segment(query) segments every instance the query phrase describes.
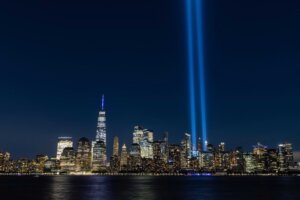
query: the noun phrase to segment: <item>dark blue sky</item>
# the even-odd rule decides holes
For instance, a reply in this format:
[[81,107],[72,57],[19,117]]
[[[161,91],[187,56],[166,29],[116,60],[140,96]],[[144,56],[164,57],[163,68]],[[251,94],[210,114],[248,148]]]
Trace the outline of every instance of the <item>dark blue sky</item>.
[[[47,153],[51,155],[55,153],[57,136],[74,136],[75,142],[81,135],[93,139],[95,135],[97,118],[102,92],[106,95],[108,147],[110,152],[113,135],[119,135],[122,144],[131,142],[133,125],[140,124],[155,131],[155,138],[160,138],[164,131],[168,131],[172,142],[179,142],[184,132],[189,131],[187,76],[184,5],[183,0],[159,0],[143,1],[139,0],[95,1],[11,1],[2,1],[0,8],[0,134],[0,149],[10,151],[14,157],[31,156],[40,153]],[[291,141],[296,149],[300,149],[300,81],[299,77],[300,71],[300,2],[288,0],[256,0],[252,1],[228,0],[207,0],[205,7],[205,48],[207,91],[208,140],[214,144],[224,140],[230,148],[240,144],[248,149],[258,141],[273,146],[283,141]]]

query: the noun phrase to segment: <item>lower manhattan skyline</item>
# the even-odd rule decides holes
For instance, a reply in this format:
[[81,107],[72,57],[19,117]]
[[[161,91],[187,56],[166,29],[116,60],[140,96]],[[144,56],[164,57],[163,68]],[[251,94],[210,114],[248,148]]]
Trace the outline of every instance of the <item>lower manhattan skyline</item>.
[[85,1],[49,0],[38,1],[10,0],[1,2],[0,13],[0,181],[1,199],[106,200],[155,200],[159,199],[170,200],[244,200],[263,199],[294,200],[299,199],[300,169],[300,36],[300,0],[225,0],[145,0]]
[[[90,139],[95,137],[98,112],[101,106],[101,95],[106,94],[108,151],[110,155],[113,138],[116,134],[123,143],[130,144],[133,126],[138,125],[153,129],[156,137],[161,137],[165,131],[169,131],[169,140],[175,143],[181,140],[183,134],[190,131],[188,82],[187,78],[185,14],[183,2],[160,1],[123,3],[113,4],[108,2],[95,4],[93,9],[90,5],[59,3],[27,3],[21,2],[5,2],[1,9],[1,22],[3,27],[0,35],[1,94],[1,136],[0,149],[11,152],[13,158],[26,157],[33,157],[38,153],[55,154],[57,136],[71,136],[75,141],[84,136]],[[205,51],[207,128],[208,142],[217,143],[224,141],[231,150],[238,144],[249,149],[258,142],[275,146],[284,141],[292,142],[296,152],[300,149],[300,127],[298,123],[300,110],[298,88],[300,84],[298,79],[299,67],[299,29],[297,25],[297,11],[293,3],[280,4],[278,0],[247,3],[235,1],[228,3],[218,1],[205,2],[204,53]],[[199,128],[197,134],[202,134]]]

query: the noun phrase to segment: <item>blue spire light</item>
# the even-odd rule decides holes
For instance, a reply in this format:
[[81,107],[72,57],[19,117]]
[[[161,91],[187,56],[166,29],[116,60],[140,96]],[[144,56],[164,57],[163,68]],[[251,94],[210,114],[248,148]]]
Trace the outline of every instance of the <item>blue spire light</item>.
[[102,98],[101,110],[104,111],[104,95],[103,93]]

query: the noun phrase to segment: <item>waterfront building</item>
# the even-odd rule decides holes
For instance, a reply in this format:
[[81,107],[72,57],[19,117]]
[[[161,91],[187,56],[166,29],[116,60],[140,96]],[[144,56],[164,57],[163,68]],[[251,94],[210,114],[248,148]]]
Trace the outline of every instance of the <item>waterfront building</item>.
[[224,152],[219,150],[221,149],[219,147],[214,153],[214,163],[216,171],[222,171],[224,168],[223,163],[224,165],[222,158]]
[[87,138],[83,137],[84,138],[79,139],[77,147],[76,158],[76,171],[79,172],[86,172],[91,170],[91,144],[90,142]]
[[224,158],[226,157],[224,157],[225,151],[225,144],[226,143],[222,142],[218,145],[218,147],[214,152],[214,162],[216,171],[224,171],[226,163]]
[[169,155],[168,150],[169,150],[168,147],[168,132],[165,132],[163,138],[162,143],[161,141],[160,147],[162,155],[162,158],[165,163],[169,162],[168,161],[168,153]]
[[245,153],[244,152],[243,157],[245,161],[244,170],[247,173],[255,173],[256,171],[256,159],[254,155],[252,154],[254,153]]
[[36,161],[35,159],[36,163],[36,172],[39,173],[43,173],[45,168],[45,164],[48,159],[49,159],[47,155],[36,155]]
[[64,173],[68,173],[76,171],[75,170],[75,152],[73,147],[65,147],[63,151],[60,158],[60,171]]
[[278,157],[279,167],[279,171],[284,172],[282,171],[287,171],[289,168],[290,167],[294,165],[293,151],[292,144],[290,143],[283,143],[278,145]]
[[138,144],[132,144],[130,154],[129,167],[130,171],[139,172],[141,171],[141,152],[140,145]]
[[214,171],[215,170],[214,157],[214,152],[203,151],[199,153],[199,166],[200,170],[208,172]]
[[123,144],[121,152],[121,157],[120,164],[121,170],[126,170],[127,168],[128,162],[128,158],[127,149],[125,144]]
[[102,141],[96,141],[93,145],[93,150],[92,155],[93,153],[92,164],[92,171],[95,172],[104,172],[106,168],[106,159],[107,161],[106,152],[106,146],[104,142]]
[[154,168],[154,163],[153,159],[147,158],[142,158],[141,161],[142,165],[141,163],[141,168],[142,172],[149,173],[151,173],[155,171]]
[[15,172],[22,174],[26,174],[30,173],[31,165],[30,160],[25,158],[21,158],[21,159],[16,160],[15,167]]
[[96,140],[92,142],[92,150],[91,148],[92,155],[91,162],[92,167],[92,171],[105,171],[107,161],[106,140],[106,113],[104,109],[104,95],[102,95],[102,98],[101,109],[99,112],[97,127],[96,132]]
[[244,165],[243,152],[242,147],[236,147],[235,150],[230,153],[229,156],[230,168],[229,166],[230,172],[237,173],[242,173],[244,170]]
[[113,154],[110,159],[110,171],[113,172],[119,172],[120,170],[120,165],[119,148],[119,140],[117,136],[115,136],[113,142]]
[[170,172],[179,172],[181,168],[181,149],[180,145],[174,144],[170,144],[169,147],[168,154],[169,152],[168,159],[168,167]]
[[120,160],[119,156],[113,155],[112,157],[111,155],[110,162],[110,171],[113,172],[119,172],[121,168],[120,167]]
[[10,170],[10,153],[8,152],[0,152],[0,172],[9,172]]
[[56,160],[56,158],[52,158],[48,159],[45,163],[44,168],[44,172],[49,173],[55,173],[59,171],[59,162],[60,161]]
[[119,138],[116,136],[115,135],[113,142],[113,156],[119,156]]
[[141,157],[142,158],[146,158],[153,159],[153,146],[152,142],[149,141],[147,137],[143,137],[145,138],[141,141],[139,145],[140,145]]
[[192,156],[192,157],[189,162],[189,169],[193,170],[194,171],[199,171],[200,167],[199,166],[199,154],[197,154],[197,157]]
[[163,155],[162,149],[161,149],[163,141],[154,141],[153,144],[153,158],[154,160],[158,159],[162,159]]
[[276,173],[278,170],[278,154],[277,149],[271,148],[273,149],[267,149],[266,162],[266,171],[272,173]]
[[189,164],[192,156],[191,141],[191,135],[187,133],[185,133],[184,138],[181,142],[181,169],[189,168]]
[[60,160],[61,156],[61,153],[62,155],[64,149],[68,147],[73,147],[73,144],[72,137],[59,137],[58,140],[57,146],[57,150],[56,159],[59,160]]
[[96,135],[96,141],[102,141],[106,146],[106,113],[104,109],[104,95],[102,95],[101,111],[100,109],[99,113],[97,126]]
[[257,163],[256,170],[258,172],[262,172],[266,170],[266,166],[267,150],[267,146],[263,145],[262,144],[258,142],[256,146],[255,144],[253,147],[253,155],[255,156],[256,160],[256,165]]
[[154,172],[158,173],[161,172],[165,172],[168,170],[167,163],[167,157],[168,159],[167,150],[169,148],[167,148],[165,140],[161,140],[163,141],[154,141],[153,144],[153,168]]

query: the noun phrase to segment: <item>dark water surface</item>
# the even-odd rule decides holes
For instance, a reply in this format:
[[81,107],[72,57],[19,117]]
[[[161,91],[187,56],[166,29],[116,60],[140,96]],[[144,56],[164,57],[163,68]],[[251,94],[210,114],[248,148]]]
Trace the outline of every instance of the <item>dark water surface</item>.
[[146,200],[157,199],[179,199],[188,200],[192,199],[203,200],[219,199],[224,200],[230,200],[234,199],[241,200],[245,199],[254,200],[279,199],[285,200],[290,199],[300,199],[300,177],[177,177],[123,176],[52,176],[42,176],[38,178],[30,176],[0,176],[0,199],[18,199],[22,200],[27,199],[45,199],[54,200],[59,199],[74,200],[107,199],[111,200],[140,199]]

